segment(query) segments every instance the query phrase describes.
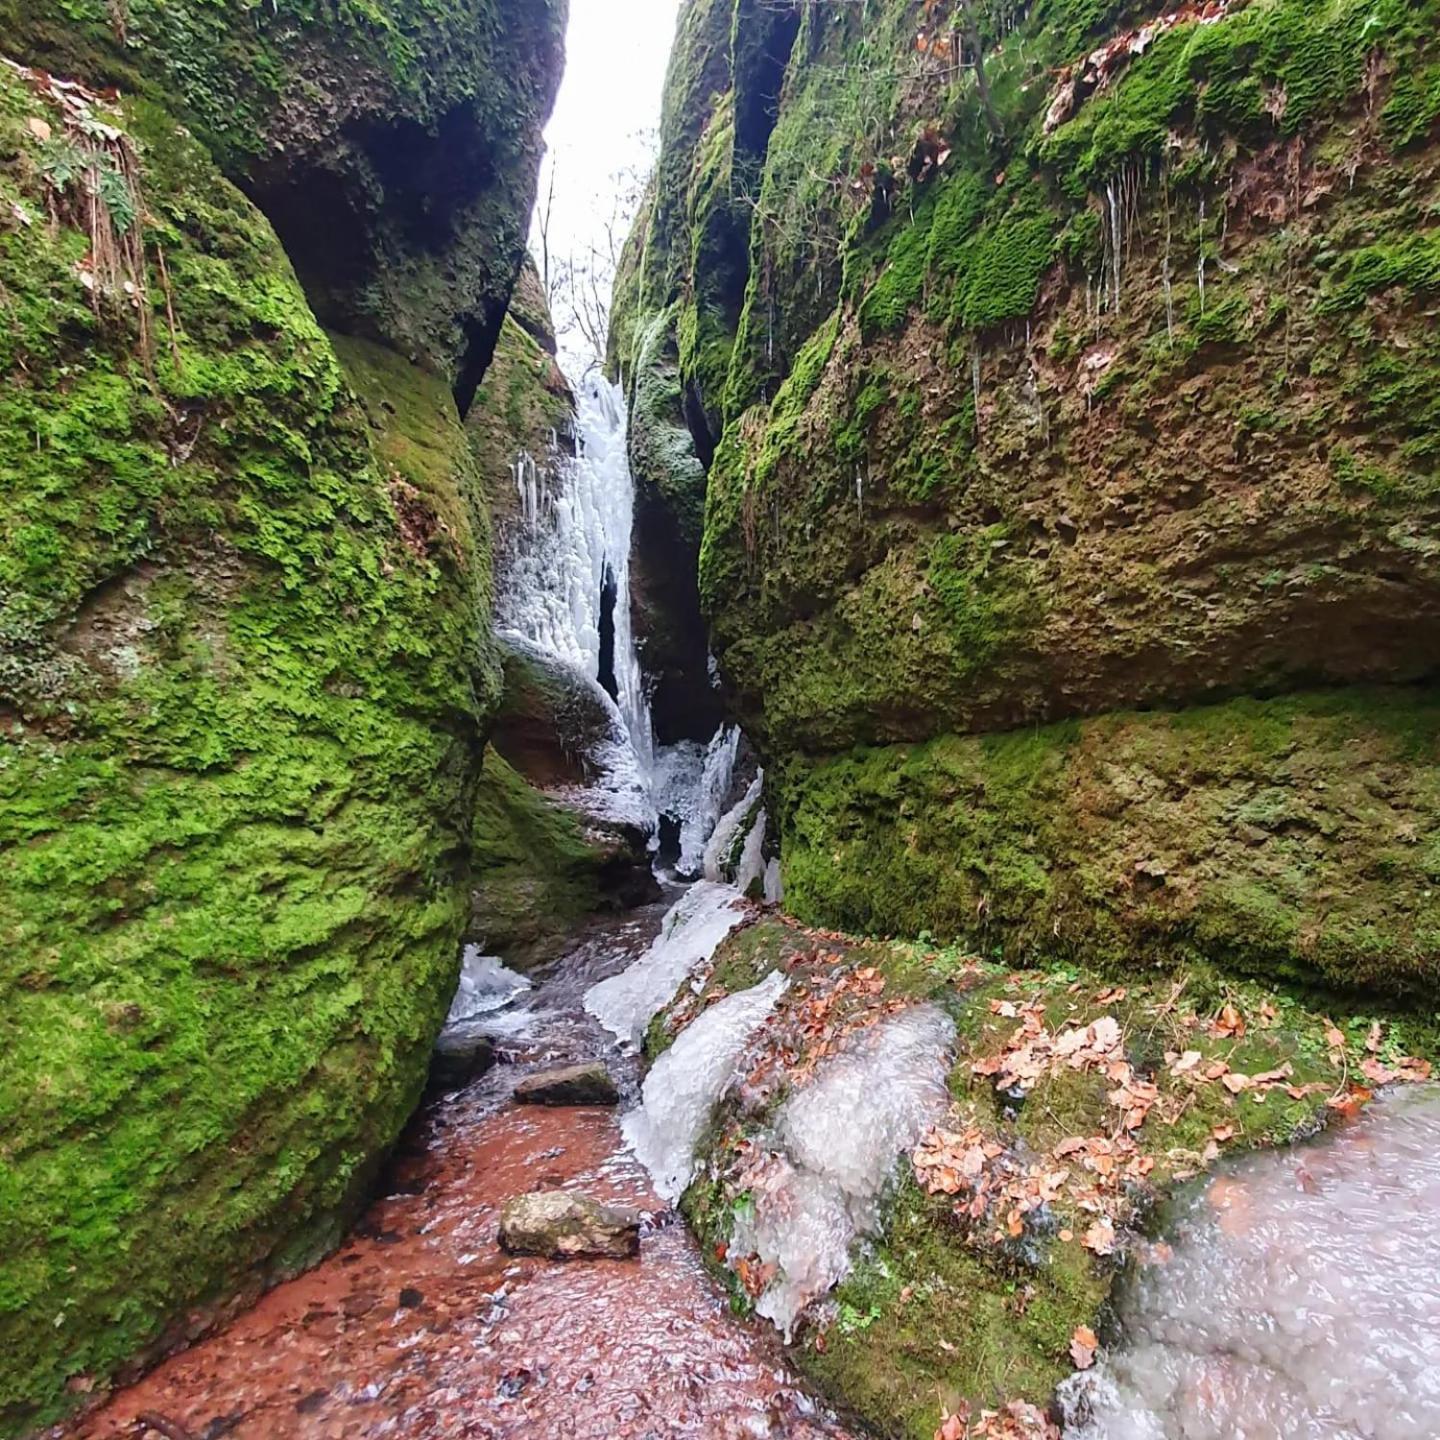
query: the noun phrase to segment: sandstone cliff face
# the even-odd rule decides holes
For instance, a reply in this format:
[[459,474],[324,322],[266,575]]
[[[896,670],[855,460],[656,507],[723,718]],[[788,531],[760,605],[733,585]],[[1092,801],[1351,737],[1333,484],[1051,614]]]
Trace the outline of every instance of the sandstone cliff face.
[[1033,4],[746,7],[696,0],[681,23],[656,197],[633,251],[616,337],[641,389],[654,326],[674,337],[680,417],[709,465],[699,587],[735,707],[767,758],[783,830],[789,901],[804,917],[889,931],[930,928],[1022,954],[1197,954],[1344,983],[1433,991],[1440,977],[1431,829],[1438,741],[1428,684],[1440,659],[1440,572],[1436,549],[1440,154],[1435,7],[1400,3]]
[[[520,258],[507,240],[476,264],[467,226],[484,215],[490,236],[522,234],[543,118],[558,76],[559,11],[540,6],[391,6],[322,23],[309,9],[151,5],[0,8],[0,429],[0,1306],[0,1433],[25,1433],[202,1327],[241,1289],[302,1265],[333,1241],[417,1097],[457,970],[480,739],[499,692],[499,663],[488,646],[489,517],[460,412]],[[371,139],[393,129],[454,169],[423,224],[413,211],[420,192],[382,184]],[[507,95],[507,133],[446,128]],[[368,257],[352,270],[305,245],[324,234]],[[322,80],[353,65],[376,78],[353,96]],[[308,194],[303,230],[276,197],[289,185]],[[437,185],[435,164],[409,168],[406,186]],[[533,38],[519,57],[503,51],[509,35]]]

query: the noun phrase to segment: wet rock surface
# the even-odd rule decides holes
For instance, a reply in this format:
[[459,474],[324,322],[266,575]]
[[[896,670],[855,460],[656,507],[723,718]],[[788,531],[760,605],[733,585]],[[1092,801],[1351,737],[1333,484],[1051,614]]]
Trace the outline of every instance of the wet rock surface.
[[495,1042],[487,1035],[458,1029],[444,1032],[437,1042],[431,1063],[429,1082],[432,1089],[449,1092],[459,1090],[489,1070],[495,1063]]
[[516,1084],[514,1096],[517,1103],[552,1106],[613,1106],[619,1103],[619,1091],[608,1069],[602,1062],[592,1061],[543,1070],[527,1076]]
[[[268,1294],[227,1329],[174,1358],[70,1432],[74,1440],[131,1440],[141,1415],[158,1416],[191,1435],[263,1440],[403,1436],[407,1440],[511,1440],[539,1436],[579,1440],[634,1440],[654,1436],[717,1440],[817,1440],[849,1434],[824,1415],[788,1369],[776,1335],[735,1318],[682,1225],[661,1224],[643,1239],[640,1259],[566,1264],[503,1253],[496,1241],[504,1201],[539,1185],[656,1215],[664,1209],[640,1167],[624,1153],[615,1112],[598,1108],[539,1109],[510,1104],[512,1065],[501,1063],[463,1092],[438,1100],[419,1115],[361,1228],[330,1261]],[[580,936],[564,960],[538,977],[536,991],[490,1017],[502,1056],[520,1065],[544,1066],[605,1043],[579,1003],[586,988],[622,968],[650,943],[664,906],[622,919],[608,918]]]
[[641,1217],[636,1211],[603,1206],[588,1196],[555,1191],[519,1195],[506,1203],[501,1214],[499,1237],[502,1247],[513,1254],[537,1255],[553,1259],[598,1258],[627,1259],[639,1254]]

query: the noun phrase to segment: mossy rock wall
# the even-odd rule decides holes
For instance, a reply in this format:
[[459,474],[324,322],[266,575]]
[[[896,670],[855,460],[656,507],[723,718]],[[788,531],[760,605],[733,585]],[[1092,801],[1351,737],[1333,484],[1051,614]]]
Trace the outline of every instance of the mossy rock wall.
[[192,19],[267,35],[272,10],[130,6],[133,28],[122,48],[93,33],[86,13],[6,12],[5,45],[25,43],[19,59],[73,60],[83,81],[125,80],[129,97],[93,112],[133,155],[143,202],[112,164],[96,162],[116,222],[101,236],[144,253],[129,293],[109,284],[79,217],[83,180],[70,165],[83,133],[35,73],[0,71],[0,924],[0,1435],[29,1433],[195,1335],[233,1303],[333,1246],[418,1097],[458,969],[480,748],[501,680],[489,639],[489,518],[442,346],[415,345],[425,366],[374,340],[325,333],[272,226],[221,170],[249,181],[228,136],[204,126],[193,94],[168,95],[162,58],[223,61],[245,97],[253,79],[227,44],[167,50],[143,26]]
[[0,32],[11,55],[157,102],[187,123],[227,174],[252,196],[272,221],[320,319],[330,327],[384,341],[411,359],[426,359],[451,378],[464,409],[485,373],[524,250],[542,148],[541,131],[560,82],[566,0],[342,0],[333,6],[298,0],[253,5],[184,0],[0,0]]
[[[691,97],[689,121],[667,126],[653,214],[673,213],[666,177],[681,174],[692,226],[682,239],[649,218],[622,314],[637,336],[646,307],[678,306],[677,335],[726,264],[698,242],[717,193],[750,211],[745,294],[725,344],[721,432],[708,473],[699,590],[732,706],[766,759],[806,914],[862,923],[797,823],[812,801],[834,825],[905,836],[943,872],[943,823],[922,803],[909,827],[859,807],[846,819],[828,765],[853,747],[911,745],[1155,709],[1235,716],[1237,754],[1250,742],[1229,698],[1301,695],[1317,685],[1431,684],[1440,666],[1440,574],[1436,552],[1440,157],[1435,4],[1237,0],[1201,24],[1185,10],[1058,1],[981,7],[975,35],[961,5],[875,0],[863,6],[802,7],[770,123],[751,138],[738,58],[761,24],[734,5],[729,91],[717,94],[682,42],[668,93]],[[1356,867],[1338,866],[1319,910],[1352,913],[1352,960],[1325,959],[1325,975],[1384,982],[1360,938],[1366,919],[1394,934],[1398,912],[1360,878],[1389,845],[1379,819],[1348,833]],[[981,789],[971,793],[976,850],[955,860],[962,877],[879,908],[870,924],[956,926],[966,868],[1003,869],[1006,824]],[[1096,880],[1065,900],[1079,931],[1107,933],[1128,896]],[[1213,938],[1247,965],[1275,960],[1274,930],[1260,915]],[[679,344],[678,391],[699,383],[716,348]],[[1062,877],[1071,863],[1060,839],[1044,830],[1033,863]],[[1203,770],[1185,777],[1205,805],[1224,809],[1224,784]],[[1229,849],[1210,868],[1243,889],[1249,857]],[[1181,925],[1150,933],[1156,953],[1191,945]],[[1144,46],[1125,43],[1130,26],[1157,21]],[[1297,968],[1311,951],[1279,945]],[[1418,974],[1397,959],[1394,986]]]
[[1432,844],[1440,801],[1440,699],[1427,692],[1355,689],[1197,707],[1177,713],[1118,714],[987,736],[946,736],[923,745],[861,749],[818,762],[794,761],[779,786],[791,804],[783,828],[787,904],[802,918],[830,920],[864,932],[958,938],[1013,964],[1064,956],[1122,971],[1179,957],[1214,960],[1274,977],[1414,995],[1440,992],[1440,854]]

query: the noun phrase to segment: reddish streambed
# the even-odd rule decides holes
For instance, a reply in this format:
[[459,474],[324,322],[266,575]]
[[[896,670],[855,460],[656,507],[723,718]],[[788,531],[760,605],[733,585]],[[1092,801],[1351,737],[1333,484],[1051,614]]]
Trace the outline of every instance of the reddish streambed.
[[[789,1372],[774,1333],[733,1317],[682,1225],[657,1200],[642,1169],[623,1151],[617,1113],[602,1109],[544,1110],[513,1105],[510,1088],[528,1069],[596,1054],[604,1038],[580,1006],[585,988],[628,964],[656,932],[664,906],[591,927],[523,1003],[532,1014],[527,1032],[501,1042],[503,1063],[455,1096],[432,1102],[413,1124],[380,1197],[345,1247],[319,1267],[267,1294],[252,1310],[118,1394],[72,1433],[79,1440],[165,1434],[195,1440],[372,1437],[430,1440],[527,1436],[654,1440],[664,1437],[843,1437],[845,1433],[818,1409]],[[550,1262],[506,1256],[495,1242],[500,1205],[514,1193],[548,1187],[571,1188],[652,1213],[639,1261]],[[611,1057],[623,1088],[636,1088],[635,1068]]]

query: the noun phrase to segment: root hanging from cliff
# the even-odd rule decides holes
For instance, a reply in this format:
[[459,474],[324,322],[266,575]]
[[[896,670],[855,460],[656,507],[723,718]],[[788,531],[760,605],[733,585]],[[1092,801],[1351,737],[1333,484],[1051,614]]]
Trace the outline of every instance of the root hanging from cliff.
[[[99,117],[104,98],[82,86],[6,60],[2,63],[60,113],[58,133],[44,119],[32,119],[29,129],[39,143],[39,168],[46,185],[51,224],[72,226],[88,235],[89,253],[79,271],[79,280],[89,293],[96,318],[105,321],[108,313],[135,313],[142,362],[153,380],[153,345],[147,265],[143,236],[145,210],[138,153],[129,135]],[[166,279],[166,302],[174,337],[173,302]]]

